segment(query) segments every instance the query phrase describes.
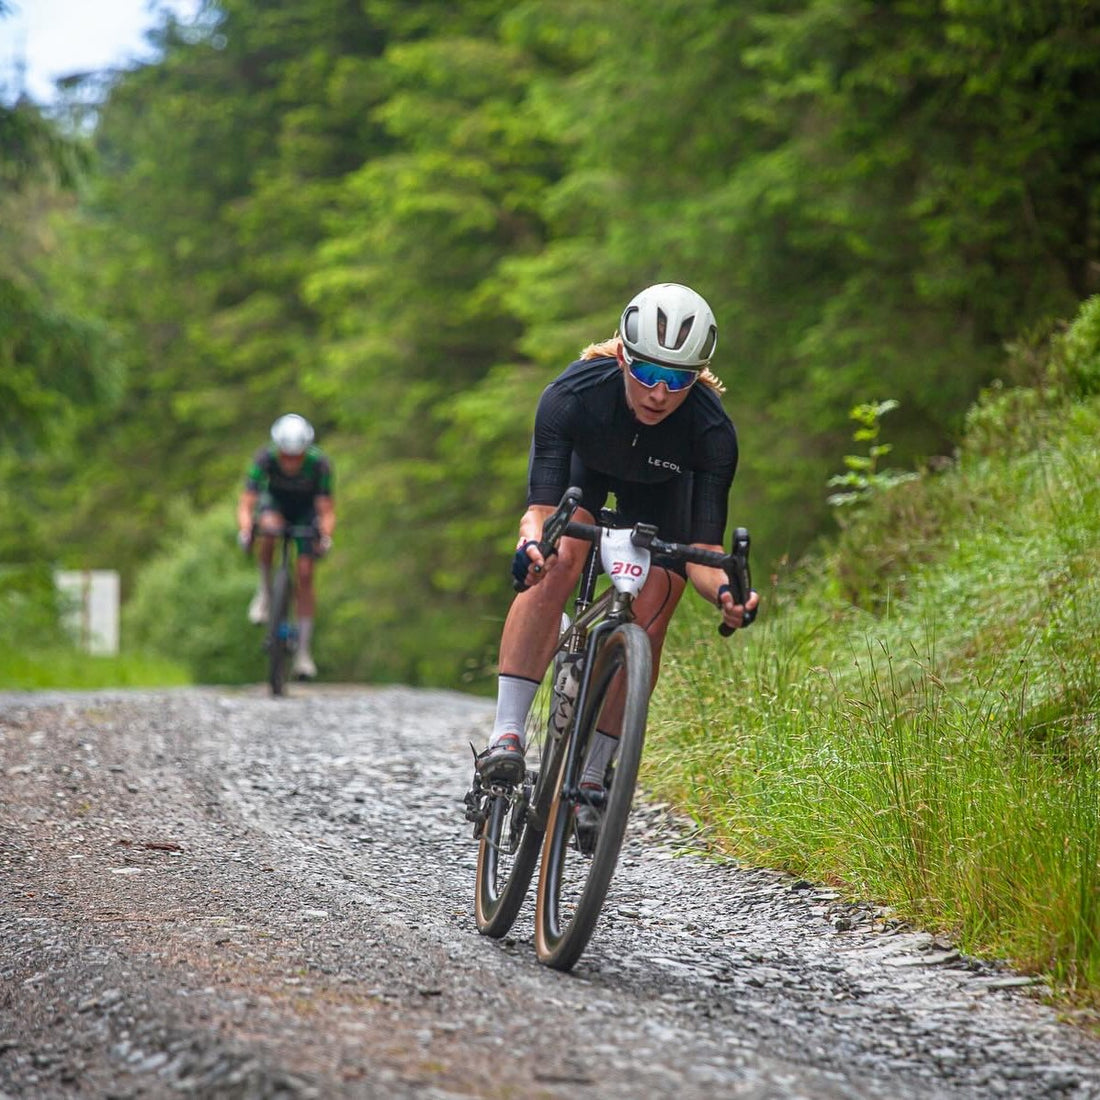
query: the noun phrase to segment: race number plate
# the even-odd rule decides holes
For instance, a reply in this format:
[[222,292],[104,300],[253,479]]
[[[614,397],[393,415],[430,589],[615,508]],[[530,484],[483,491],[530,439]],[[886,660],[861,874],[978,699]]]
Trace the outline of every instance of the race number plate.
[[635,596],[639,593],[647,578],[650,567],[651,556],[648,549],[636,547],[631,543],[631,529],[605,529],[600,542],[601,563],[617,591]]

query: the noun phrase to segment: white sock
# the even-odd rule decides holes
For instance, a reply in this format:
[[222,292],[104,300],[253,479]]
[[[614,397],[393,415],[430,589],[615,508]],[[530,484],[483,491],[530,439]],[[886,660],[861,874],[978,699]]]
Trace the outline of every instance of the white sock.
[[525,748],[525,724],[528,713],[539,687],[539,682],[516,676],[499,675],[498,680],[498,690],[497,707],[493,730],[490,736],[489,745],[495,745],[504,734],[512,733],[518,736],[521,746]]
[[597,730],[590,746],[584,769],[581,778],[581,784],[590,783],[603,786],[607,768],[618,745],[618,738],[609,735],[601,731]]
[[309,656],[311,639],[313,628],[313,618],[300,618],[298,621],[298,651],[306,656]]

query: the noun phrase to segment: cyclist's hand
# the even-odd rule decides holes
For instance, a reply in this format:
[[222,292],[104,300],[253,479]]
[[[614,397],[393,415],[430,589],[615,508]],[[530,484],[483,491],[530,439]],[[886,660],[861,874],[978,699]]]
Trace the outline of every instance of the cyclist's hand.
[[244,554],[249,554],[252,548],[253,538],[251,530],[239,530],[237,537],[238,544]]
[[755,590],[751,591],[749,597],[744,605],[735,604],[729,584],[722,584],[718,591],[717,605],[723,616],[723,625],[735,631],[743,626],[745,610],[754,611],[759,603],[759,595]]
[[545,562],[538,548],[537,540],[523,540],[516,549],[511,566],[511,571],[515,587],[519,591],[529,588],[538,583],[542,578],[545,568]]
[[316,556],[320,558],[325,556],[331,551],[333,543],[332,537],[327,535],[322,535],[317,539],[316,546]]

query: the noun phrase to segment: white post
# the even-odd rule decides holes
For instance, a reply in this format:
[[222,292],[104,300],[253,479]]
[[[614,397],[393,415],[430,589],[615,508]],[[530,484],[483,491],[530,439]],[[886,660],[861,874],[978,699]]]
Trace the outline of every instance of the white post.
[[84,570],[80,571],[60,571],[55,573],[55,583],[59,591],[74,603],[65,618],[65,625],[81,649],[93,655],[117,655],[119,648],[119,574],[112,570]]

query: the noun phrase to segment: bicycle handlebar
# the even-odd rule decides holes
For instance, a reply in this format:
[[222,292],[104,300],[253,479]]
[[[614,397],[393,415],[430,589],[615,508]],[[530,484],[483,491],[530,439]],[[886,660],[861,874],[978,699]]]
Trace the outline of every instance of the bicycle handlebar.
[[[690,545],[666,541],[657,537],[657,529],[652,524],[634,524],[631,540],[634,545],[680,561],[718,568],[726,572],[734,603],[744,606],[752,590],[749,563],[750,538],[747,528],[737,527],[734,533],[731,552],[727,554]],[[544,559],[555,552],[562,536],[580,538],[598,544],[602,536],[603,527],[578,522],[571,519],[583,499],[580,488],[569,487],[557,509],[544,523],[542,536],[537,545]],[[742,628],[748,627],[756,618],[756,609],[745,608]],[[717,629],[724,638],[733,633],[734,629],[723,622]]]
[[294,538],[303,538],[320,537],[320,532],[316,524],[287,526],[276,532],[265,532],[255,523],[252,528],[252,537],[254,538],[258,535],[268,535],[272,537],[289,539]]

